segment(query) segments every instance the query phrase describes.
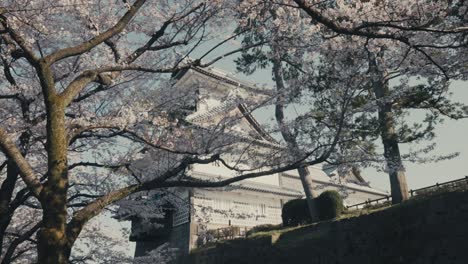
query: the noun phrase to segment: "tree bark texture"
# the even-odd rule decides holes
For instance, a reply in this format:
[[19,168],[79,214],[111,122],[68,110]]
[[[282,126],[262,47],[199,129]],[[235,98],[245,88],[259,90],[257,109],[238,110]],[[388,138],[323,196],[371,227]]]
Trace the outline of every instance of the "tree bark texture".
[[65,106],[59,95],[55,94],[55,85],[49,65],[44,65],[38,72],[41,80],[41,84],[45,98],[47,115],[47,145],[46,145],[48,156],[48,179],[41,191],[40,196],[40,200],[43,211],[43,224],[41,228],[38,232],[38,262],[42,264],[63,263],[67,263],[71,249],[66,236],[67,212],[68,166],[67,162],[68,146],[65,119]]
[[376,64],[375,59],[371,59],[371,69],[374,73],[374,77],[372,81],[374,94],[378,102],[378,117],[381,137],[384,148],[384,154],[387,164],[387,168],[390,180],[392,203],[397,204],[409,199],[409,195],[405,172],[401,157],[396,131],[395,118],[392,109],[392,103],[387,100],[389,93],[388,85],[379,71]]

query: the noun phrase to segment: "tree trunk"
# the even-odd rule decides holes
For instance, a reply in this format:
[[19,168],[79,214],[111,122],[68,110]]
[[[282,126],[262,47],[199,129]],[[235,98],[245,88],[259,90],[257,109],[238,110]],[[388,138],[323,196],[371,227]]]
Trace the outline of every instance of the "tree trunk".
[[392,203],[397,204],[409,199],[409,193],[407,185],[406,177],[404,168],[401,159],[398,144],[395,139],[386,140],[382,139],[384,145],[385,157],[387,161],[388,171],[390,179],[391,189]]
[[388,85],[383,78],[382,74],[378,71],[375,59],[371,59],[371,69],[374,73],[373,80],[372,79],[374,93],[378,102],[378,115],[381,138],[384,148],[384,154],[387,164],[387,168],[390,180],[392,203],[396,204],[409,199],[409,194],[406,179],[405,170],[401,158],[396,131],[395,120],[392,110],[392,103],[387,101],[386,100],[389,95]]
[[391,105],[387,103],[379,107],[378,115],[379,119],[381,137],[384,148],[384,154],[387,164],[387,168],[390,180],[392,203],[396,204],[408,199],[409,195],[406,179],[405,170],[402,162],[396,133],[395,132],[395,127],[393,114],[391,109]]
[[48,133],[48,140],[47,147],[49,156],[48,159],[48,180],[45,184],[40,196],[43,212],[43,226],[38,233],[38,259],[40,264],[56,264],[67,263],[70,251],[67,241],[66,233],[67,209],[66,205],[67,197],[68,180],[67,151],[67,147],[64,118],[64,110],[59,108],[51,112],[47,127]]
[[[280,59],[276,59],[273,63],[273,71],[275,79],[276,85],[277,90],[279,93],[275,108],[275,116],[283,138],[292,152],[297,153],[296,158],[300,159],[302,151],[300,149],[296,139],[284,122],[284,96],[281,95],[285,89],[282,72],[281,63]],[[316,208],[315,199],[316,195],[313,188],[314,184],[311,176],[309,170],[305,167],[299,167],[298,171],[304,191],[306,198],[307,203],[312,222],[316,222],[318,219],[318,213]]]
[[311,176],[309,171],[307,167],[299,167],[298,170],[303,188],[305,193],[308,207],[311,218],[311,221],[314,222],[318,221],[318,215],[317,206],[315,200],[316,196],[317,197],[316,193],[313,188],[314,184]]
[[71,247],[68,242],[66,233],[67,215],[68,166],[67,159],[68,146],[65,119],[65,106],[62,99],[55,92],[55,86],[52,73],[46,64],[41,69],[39,73],[44,93],[46,103],[47,119],[47,145],[46,145],[48,157],[48,179],[43,188],[40,194],[40,199],[43,211],[43,224],[37,235],[38,241],[38,262],[42,264],[59,264],[68,262]]

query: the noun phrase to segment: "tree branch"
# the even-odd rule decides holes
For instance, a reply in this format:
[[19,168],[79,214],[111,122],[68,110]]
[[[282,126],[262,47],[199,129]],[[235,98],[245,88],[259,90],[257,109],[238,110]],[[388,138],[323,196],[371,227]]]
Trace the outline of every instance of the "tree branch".
[[314,165],[323,162],[326,158],[323,154],[320,158],[309,161],[305,161],[314,151],[307,153],[300,159],[293,163],[280,167],[264,171],[248,173],[223,180],[214,182],[210,181],[193,179],[191,180],[183,180],[169,181],[170,178],[177,175],[188,168],[192,164],[208,164],[220,160],[220,156],[216,155],[203,159],[196,157],[187,157],[183,159],[179,165],[150,181],[139,184],[131,185],[109,193],[92,202],[82,209],[77,211],[67,226],[67,234],[70,244],[73,244],[87,221],[101,212],[105,207],[130,195],[137,192],[161,188],[176,187],[191,187],[204,188],[223,187],[235,182],[296,169],[299,167]]
[[[354,28],[349,28],[343,27],[337,24],[332,20],[324,16],[318,11],[313,8],[311,4],[306,3],[306,0],[294,0],[298,6],[300,8],[306,12],[309,16],[319,23],[322,24],[334,32],[339,34],[360,36],[375,39],[386,39],[395,40],[405,44],[410,47],[421,53],[432,63],[438,68],[439,68],[447,79],[449,79],[447,72],[431,57],[425,52],[422,48],[412,44],[407,37],[401,36],[394,34],[379,33],[367,31],[363,31],[360,29],[366,29],[363,26]],[[464,30],[457,29],[457,31],[462,32]]]
[[44,60],[49,65],[59,60],[84,53],[92,49],[101,43],[107,40],[123,31],[128,24],[135,16],[138,11],[143,5],[147,0],[137,0],[129,9],[119,21],[112,27],[106,31],[93,38],[88,41],[73,47],[70,47],[59,50],[45,57]]
[[29,239],[42,225],[42,221],[40,221],[29,230],[22,235],[17,238],[12,242],[11,243],[7,250],[1,263],[4,264],[11,263],[13,255],[14,252],[18,245]]
[[120,65],[104,67],[92,70],[88,70],[84,72],[74,79],[64,91],[59,95],[64,101],[65,105],[69,105],[73,101],[74,97],[80,93],[84,87],[90,83],[99,80],[106,85],[109,85],[112,81],[112,76],[103,76],[103,73],[115,72],[130,71],[135,71],[153,73],[170,73],[178,71],[182,69],[187,68],[193,65],[198,66],[198,61],[195,61],[190,64],[175,68],[174,67],[168,68],[156,69],[135,65]]
[[20,170],[20,174],[23,180],[33,193],[36,198],[39,198],[39,195],[43,187],[40,181],[36,176],[33,170],[27,160],[23,156],[20,151],[17,147],[10,139],[7,133],[4,129],[0,128],[0,148],[5,152],[8,157],[14,161]]
[[38,64],[39,59],[34,53],[30,47],[29,48],[24,39],[24,38],[15,31],[9,27],[7,20],[7,18],[4,14],[5,9],[0,7],[0,24],[2,25],[4,29],[15,42],[20,47],[24,54],[22,54],[33,66],[37,66]]
[[73,216],[71,220],[67,225],[67,237],[69,245],[73,245],[85,224],[93,217],[97,215],[107,206],[111,204],[128,196],[133,193],[138,189],[138,185],[132,185],[127,187],[111,192],[104,196],[92,202],[85,207],[77,211]]
[[126,163],[113,165],[96,163],[97,162],[79,162],[77,163],[72,164],[67,168],[70,170],[74,169],[74,168],[82,166],[83,167],[96,167],[101,168],[116,169],[128,166],[130,164]]

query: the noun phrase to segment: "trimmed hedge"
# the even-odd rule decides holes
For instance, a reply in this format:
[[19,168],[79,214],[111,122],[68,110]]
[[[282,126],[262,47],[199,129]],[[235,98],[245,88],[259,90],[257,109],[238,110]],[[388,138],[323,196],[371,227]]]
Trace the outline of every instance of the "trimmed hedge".
[[[335,218],[341,215],[345,208],[343,204],[343,201],[340,195],[337,191],[329,190],[320,194],[319,197],[315,198],[315,202],[317,207],[318,217],[321,220],[327,220]],[[282,209],[282,214],[283,226],[288,227],[302,225],[306,224],[311,222],[308,206],[306,199],[295,199],[289,201],[285,203]]]
[[288,227],[302,225],[310,222],[310,217],[307,202],[305,199],[295,199],[289,201],[283,205],[282,214],[283,226]]
[[316,200],[317,204],[317,208],[320,220],[327,220],[335,218],[341,215],[344,209],[343,201],[339,193],[336,191],[329,190],[322,193],[319,196]]

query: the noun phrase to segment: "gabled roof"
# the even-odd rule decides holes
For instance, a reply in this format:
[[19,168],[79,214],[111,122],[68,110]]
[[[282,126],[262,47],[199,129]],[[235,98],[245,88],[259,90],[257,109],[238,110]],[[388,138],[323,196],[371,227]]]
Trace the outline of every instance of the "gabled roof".
[[249,91],[264,95],[270,96],[274,95],[274,91],[270,89],[262,89],[253,84],[248,83],[244,81],[238,80],[230,76],[226,73],[218,69],[210,68],[191,67],[182,70],[175,73],[173,78],[177,79],[181,79],[185,74],[191,70],[195,71],[204,75],[233,86],[239,87],[247,91]]
[[272,142],[276,142],[276,140],[262,128],[256,119],[252,116],[251,111],[250,112],[245,104],[240,104],[239,103],[238,108],[252,127],[266,140]]
[[[237,108],[254,131],[258,133],[260,139],[270,142],[278,142],[268,133],[267,133],[253,116],[252,112],[246,104],[237,102],[234,100],[228,100],[206,112],[196,113],[190,117],[188,121],[195,122],[206,120],[223,112]],[[251,93],[258,94],[265,96],[272,96],[273,92],[263,89],[254,86],[234,79],[230,77],[218,70],[210,69],[203,69],[196,67],[191,67],[191,68],[183,70],[175,74],[174,79],[181,80],[188,72],[193,71],[212,79],[233,87],[240,88]]]

